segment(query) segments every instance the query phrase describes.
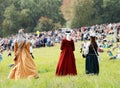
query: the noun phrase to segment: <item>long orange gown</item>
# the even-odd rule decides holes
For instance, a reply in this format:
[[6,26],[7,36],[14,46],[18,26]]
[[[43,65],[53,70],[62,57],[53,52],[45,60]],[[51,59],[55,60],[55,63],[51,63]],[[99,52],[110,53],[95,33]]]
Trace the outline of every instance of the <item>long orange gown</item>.
[[38,77],[38,73],[35,65],[30,54],[30,43],[26,43],[26,42],[21,43],[22,45],[21,44],[22,48],[21,49],[17,48],[20,46],[18,46],[18,42],[16,42],[14,48],[15,55],[17,55],[17,57],[15,61],[14,65],[10,73],[9,74],[8,78],[13,79],[19,79],[30,78],[34,77],[34,78]]

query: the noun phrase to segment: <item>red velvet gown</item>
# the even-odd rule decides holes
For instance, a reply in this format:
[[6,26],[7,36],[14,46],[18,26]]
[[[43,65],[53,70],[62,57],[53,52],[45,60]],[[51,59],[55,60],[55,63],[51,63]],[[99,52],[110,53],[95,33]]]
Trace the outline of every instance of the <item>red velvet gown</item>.
[[62,49],[60,56],[56,71],[56,75],[59,76],[61,76],[64,75],[62,76],[67,75],[77,75],[76,67],[74,53],[73,52],[75,49],[73,40],[69,41],[65,39],[63,39],[61,45],[61,51]]

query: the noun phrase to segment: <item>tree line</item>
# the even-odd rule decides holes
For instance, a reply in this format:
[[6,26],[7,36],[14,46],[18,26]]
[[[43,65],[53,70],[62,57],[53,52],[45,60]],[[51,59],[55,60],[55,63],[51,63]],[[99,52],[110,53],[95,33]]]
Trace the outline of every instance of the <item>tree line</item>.
[[96,24],[112,23],[115,23],[120,22],[120,0],[66,0],[69,2],[65,2],[68,4],[63,4],[62,6],[62,10],[63,14],[68,26],[72,27],[73,28],[78,28],[82,26],[88,26]]
[[[81,26],[85,26],[97,24],[110,23],[119,22],[120,20],[120,0],[0,0],[0,35],[3,36],[7,36],[12,34],[16,34],[20,28],[23,28],[27,31],[25,32],[44,31],[55,30],[60,28],[63,27],[80,28]],[[65,3],[63,2],[66,1]]]
[[0,0],[0,35],[1,35],[5,36],[17,33],[20,28],[24,28],[26,31],[27,32],[32,32],[37,30],[39,31],[43,31],[54,30],[64,25],[65,21],[63,17],[62,12],[60,10],[60,6],[62,5],[62,1],[60,0]]

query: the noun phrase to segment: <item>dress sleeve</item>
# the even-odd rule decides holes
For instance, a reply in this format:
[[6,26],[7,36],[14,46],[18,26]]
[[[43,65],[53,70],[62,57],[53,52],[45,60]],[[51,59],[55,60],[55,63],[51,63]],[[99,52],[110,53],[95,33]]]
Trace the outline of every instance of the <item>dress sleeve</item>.
[[30,53],[30,43],[29,41],[26,45],[26,48],[29,53]]
[[63,50],[64,46],[64,40],[62,40],[60,49]]
[[88,42],[85,46],[84,53],[84,55],[87,55],[89,51],[90,42],[89,44]]
[[14,53],[16,53],[18,49],[18,44],[19,43],[15,42],[14,47]]

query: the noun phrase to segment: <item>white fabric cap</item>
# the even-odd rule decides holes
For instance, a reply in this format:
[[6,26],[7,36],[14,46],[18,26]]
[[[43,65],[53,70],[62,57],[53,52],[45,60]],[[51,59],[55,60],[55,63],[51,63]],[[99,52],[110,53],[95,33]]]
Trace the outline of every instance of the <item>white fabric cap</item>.
[[96,33],[95,32],[91,32],[93,33],[90,33],[91,38],[92,37],[96,37]]

